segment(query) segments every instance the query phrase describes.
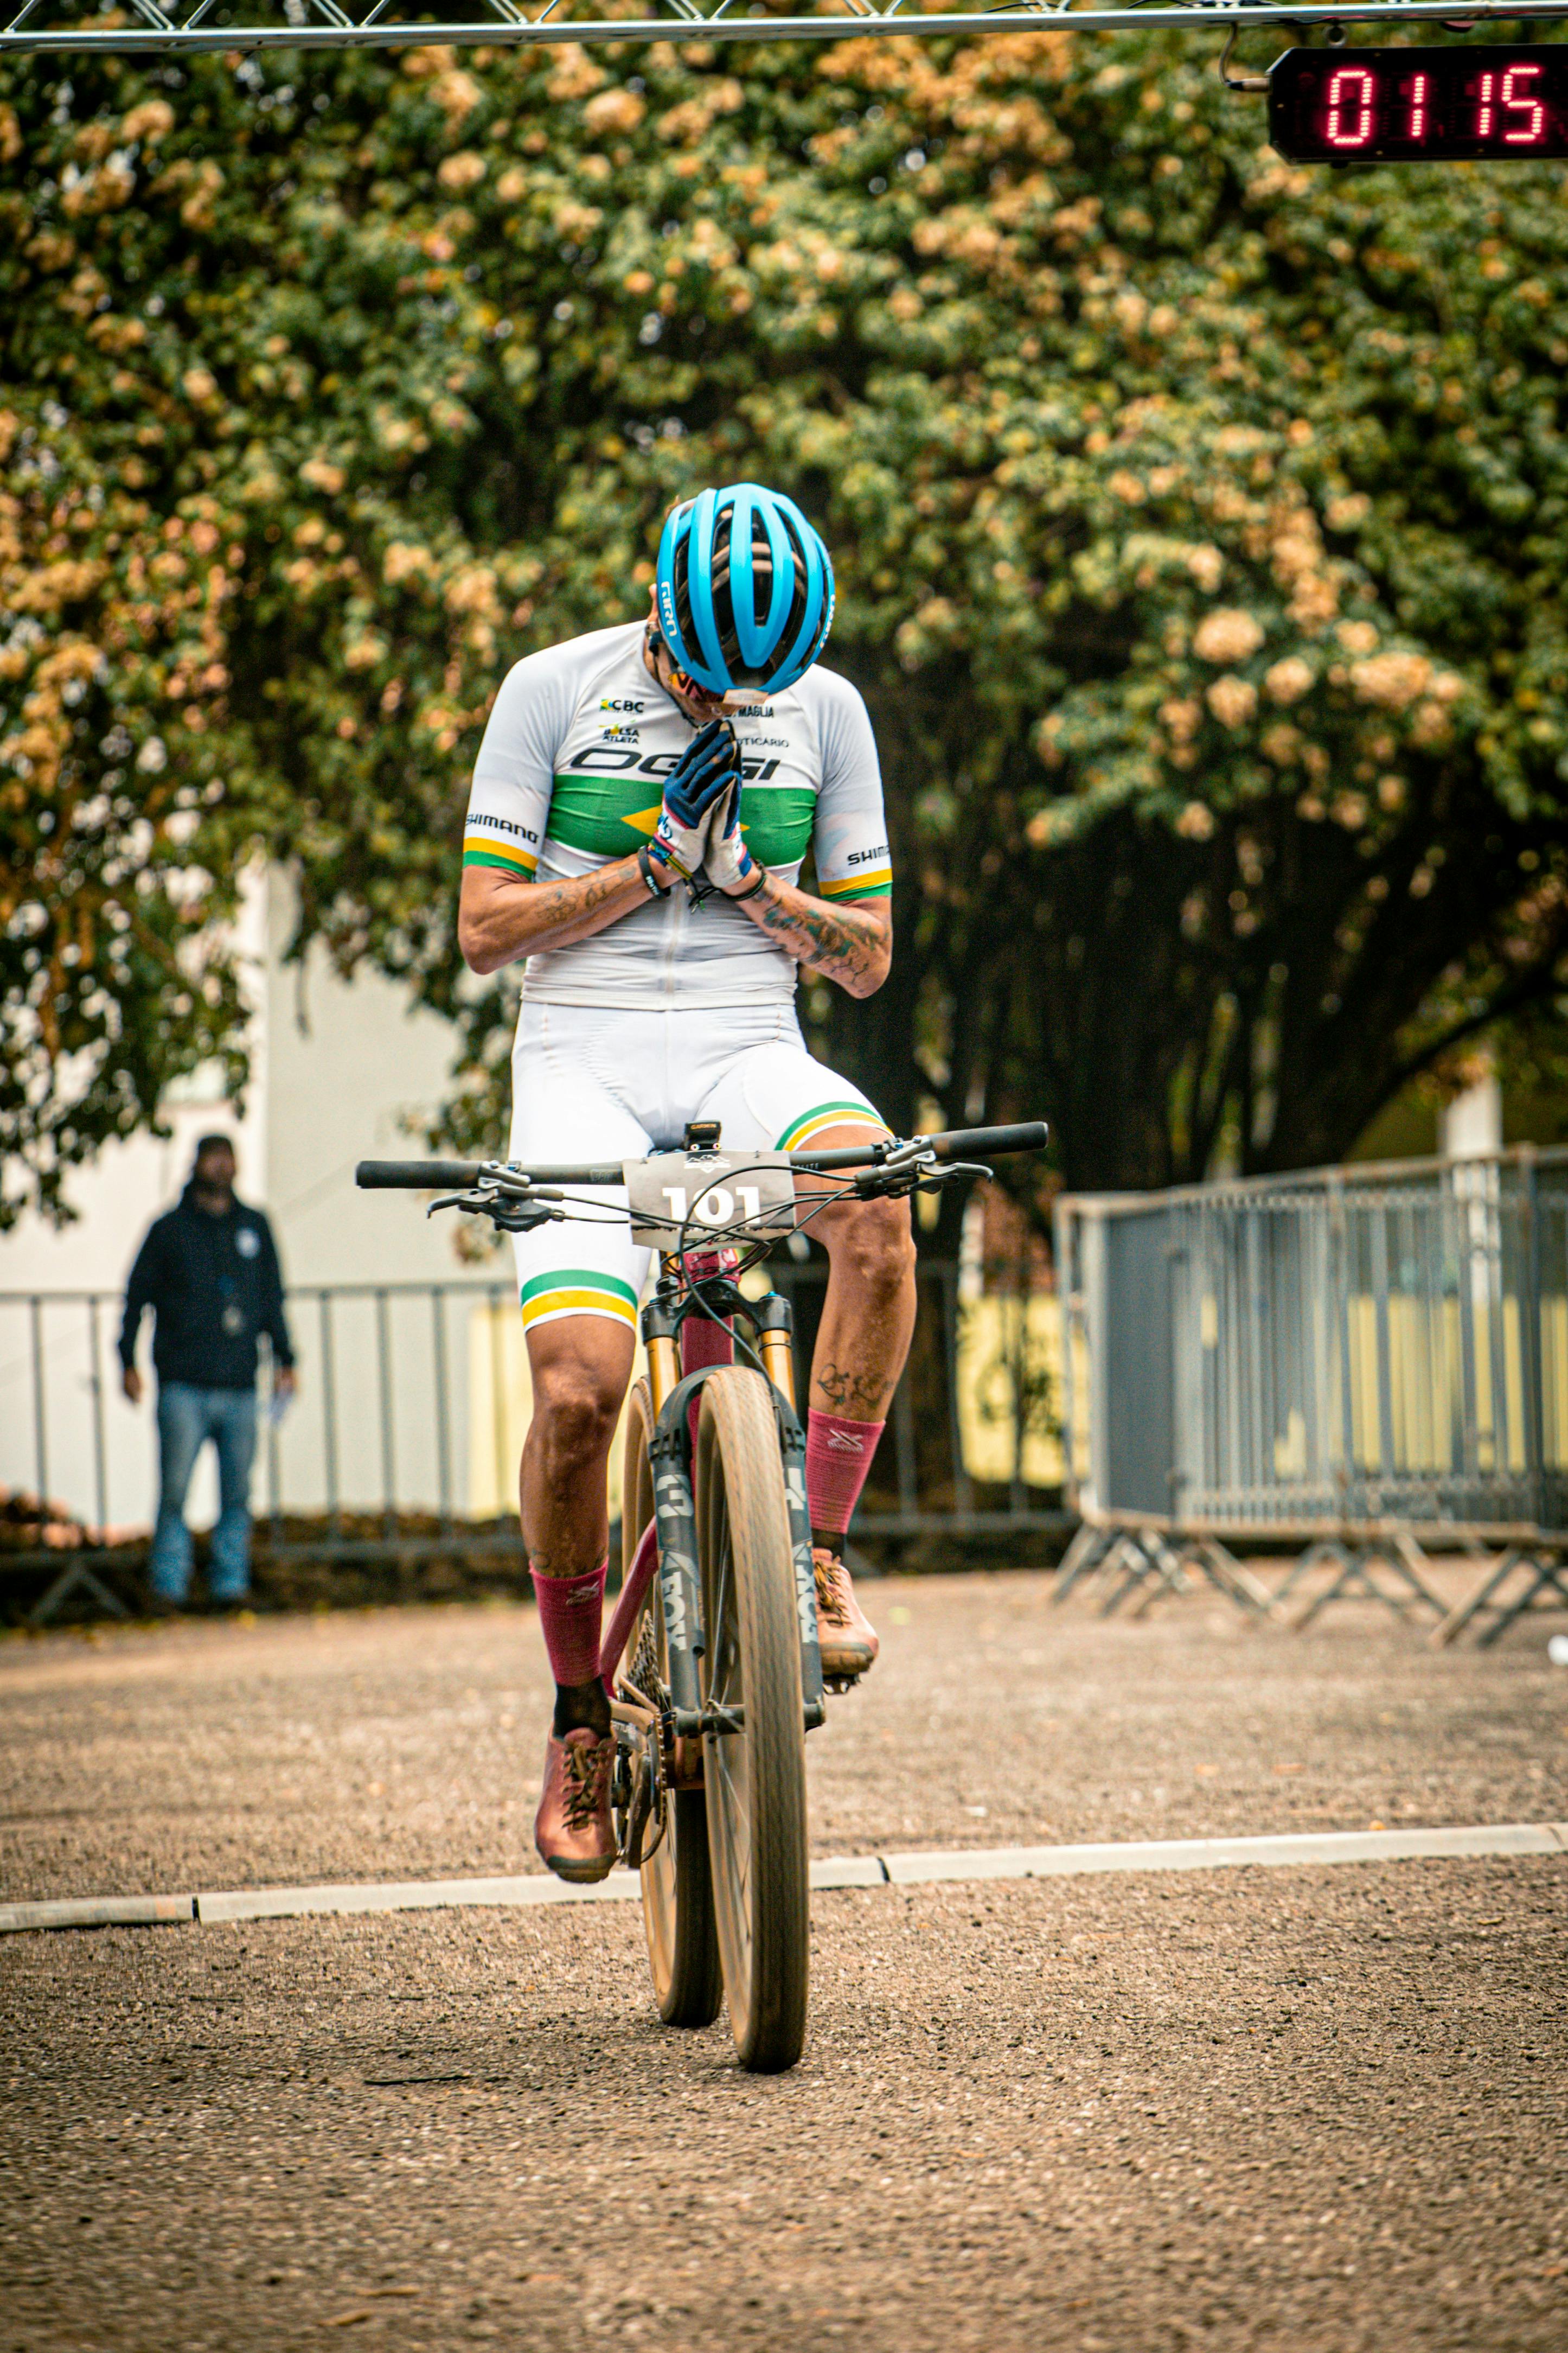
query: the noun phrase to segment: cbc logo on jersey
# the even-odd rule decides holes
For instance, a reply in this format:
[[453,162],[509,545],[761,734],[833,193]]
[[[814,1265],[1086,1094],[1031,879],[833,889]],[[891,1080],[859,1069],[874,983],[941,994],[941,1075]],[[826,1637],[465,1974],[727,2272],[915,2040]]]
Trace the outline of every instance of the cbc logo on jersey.
[[637,716],[644,715],[645,704],[641,700],[601,698],[598,706],[601,712],[607,712]]

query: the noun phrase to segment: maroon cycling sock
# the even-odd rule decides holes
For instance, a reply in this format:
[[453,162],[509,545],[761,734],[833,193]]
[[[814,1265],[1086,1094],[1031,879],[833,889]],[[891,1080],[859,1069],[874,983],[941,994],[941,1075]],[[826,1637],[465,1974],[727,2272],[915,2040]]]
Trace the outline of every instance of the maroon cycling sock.
[[809,1515],[814,1534],[846,1534],[886,1422],[856,1420],[812,1409],[808,1412],[805,1466]]
[[535,1571],[533,1578],[541,1624],[552,1675],[558,1686],[578,1688],[596,1681],[598,1673],[603,1599],[608,1560],[593,1571],[572,1577],[545,1576]]

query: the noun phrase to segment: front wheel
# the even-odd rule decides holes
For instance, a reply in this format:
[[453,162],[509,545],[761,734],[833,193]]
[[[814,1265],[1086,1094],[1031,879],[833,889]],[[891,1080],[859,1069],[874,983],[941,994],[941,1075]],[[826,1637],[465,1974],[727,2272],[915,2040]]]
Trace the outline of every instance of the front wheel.
[[703,1664],[704,1700],[724,1721],[703,1739],[708,1830],[719,1944],[735,2044],[742,2065],[755,2072],[782,2072],[798,2061],[805,2039],[809,1958],[809,1884],[800,1624],[777,1419],[769,1384],[752,1369],[734,1367],[719,1370],[704,1384],[697,1448],[697,1503],[706,1650]]
[[[723,1991],[715,1926],[704,1791],[700,1787],[665,1788],[663,1835],[649,1822],[644,1838],[658,1841],[640,1872],[645,1933],[658,2011],[665,2023],[703,2029],[717,2018]],[[623,1577],[629,1575],[641,1535],[653,1515],[652,1473],[647,1449],[653,1428],[651,1396],[646,1380],[634,1388],[628,1416],[623,1485]],[[657,1572],[630,1631],[617,1679],[657,1707],[668,1704],[668,1672],[661,1592]]]

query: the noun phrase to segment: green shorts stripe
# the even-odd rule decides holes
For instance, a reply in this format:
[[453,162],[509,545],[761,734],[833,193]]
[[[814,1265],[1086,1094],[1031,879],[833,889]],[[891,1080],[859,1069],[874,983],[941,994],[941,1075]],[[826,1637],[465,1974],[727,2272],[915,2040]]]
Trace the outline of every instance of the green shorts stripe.
[[637,1321],[637,1294],[631,1285],[618,1277],[595,1270],[564,1268],[532,1277],[521,1287],[520,1301],[525,1331],[543,1324],[574,1315],[600,1315],[636,1330]]
[[804,1148],[810,1135],[847,1120],[857,1121],[890,1134],[880,1117],[865,1101],[845,1100],[821,1104],[794,1120],[780,1137],[774,1148],[780,1152]]

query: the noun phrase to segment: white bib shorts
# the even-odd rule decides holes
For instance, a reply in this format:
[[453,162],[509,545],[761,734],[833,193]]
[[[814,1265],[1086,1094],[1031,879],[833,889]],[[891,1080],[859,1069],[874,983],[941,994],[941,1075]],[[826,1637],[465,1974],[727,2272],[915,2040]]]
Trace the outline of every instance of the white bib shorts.
[[[876,1141],[890,1132],[866,1096],[808,1053],[790,1001],[643,1011],[537,1001],[524,997],[512,1059],[512,1117],[509,1156],[526,1165],[623,1161],[682,1145],[688,1122],[718,1121],[722,1149],[805,1150],[828,1128],[856,1122]],[[575,1314],[606,1316],[635,1332],[637,1306],[654,1253],[632,1243],[629,1226],[618,1219],[590,1223],[571,1219],[513,1238],[525,1330]],[[572,1187],[573,1198],[626,1208],[626,1188]]]

